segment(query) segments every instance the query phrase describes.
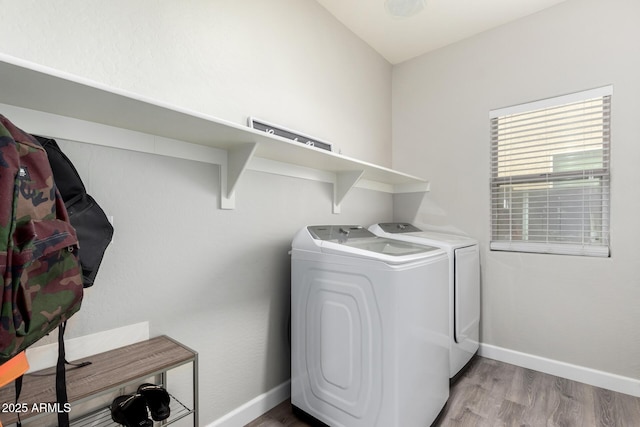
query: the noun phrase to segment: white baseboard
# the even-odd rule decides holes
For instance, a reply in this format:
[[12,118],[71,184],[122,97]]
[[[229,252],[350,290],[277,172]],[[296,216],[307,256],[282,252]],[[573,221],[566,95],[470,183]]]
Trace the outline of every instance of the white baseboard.
[[480,344],[479,355],[485,357],[526,368],[610,390],[638,397],[640,397],[640,380],[580,366],[554,360],[503,348],[487,344]]
[[208,427],[234,427],[243,426],[262,415],[289,397],[291,393],[291,382],[289,380],[235,409],[207,426]]

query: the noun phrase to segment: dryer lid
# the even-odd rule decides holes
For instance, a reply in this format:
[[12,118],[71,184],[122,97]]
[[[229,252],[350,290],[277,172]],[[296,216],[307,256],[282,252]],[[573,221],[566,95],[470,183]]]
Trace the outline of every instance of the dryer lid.
[[408,233],[421,232],[422,230],[415,226],[409,223],[380,223],[376,225],[378,225],[384,232],[389,233]]
[[478,244],[477,240],[467,236],[443,233],[430,230],[422,230],[415,226],[409,223],[377,223],[368,228],[377,235],[400,239],[406,241],[410,241],[427,245],[434,245],[440,247],[464,247]]

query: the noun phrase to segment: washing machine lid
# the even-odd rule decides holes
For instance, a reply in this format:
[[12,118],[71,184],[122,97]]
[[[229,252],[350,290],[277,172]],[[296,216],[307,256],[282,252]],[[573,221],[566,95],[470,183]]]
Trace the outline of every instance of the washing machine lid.
[[384,261],[391,264],[400,264],[442,254],[442,250],[436,247],[410,242],[406,242],[377,236],[362,226],[356,225],[320,225],[306,227],[307,234],[312,241],[311,245],[303,243],[298,239],[294,240],[294,248],[303,246],[307,249],[314,249],[319,252],[341,254]]
[[382,236],[388,236],[392,238],[402,238],[403,240],[426,244],[456,248],[469,246],[479,243],[474,239],[469,237],[442,233],[426,230],[422,230],[415,226],[409,223],[404,223],[399,222],[395,223],[380,223],[372,225],[369,229],[377,235]]

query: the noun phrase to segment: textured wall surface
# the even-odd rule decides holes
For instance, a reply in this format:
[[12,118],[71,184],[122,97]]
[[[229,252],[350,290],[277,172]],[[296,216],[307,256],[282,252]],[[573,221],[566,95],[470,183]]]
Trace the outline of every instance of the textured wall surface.
[[332,189],[330,184],[247,171],[237,190],[236,210],[218,210],[218,169],[213,165],[65,141],[62,147],[78,168],[90,192],[115,219],[115,241],[108,249],[95,286],[87,290],[82,310],[72,319],[68,332],[71,337],[149,320],[152,336],[166,334],[199,351],[201,424],[205,425],[287,380],[290,374],[287,328],[290,296],[290,243],[294,234],[305,225],[341,222],[368,224],[392,216],[390,195],[356,188],[345,201],[340,215],[331,214]]
[[[290,288],[288,252],[292,236],[304,225],[323,223],[371,223],[392,218],[391,195],[355,188],[343,203],[341,215],[331,214],[332,188],[330,184],[247,171],[238,185],[235,211],[218,210],[218,168],[214,165],[65,141],[61,144],[80,172],[89,191],[115,221],[115,242],[109,247],[95,286],[87,291],[84,306],[67,329],[70,338],[148,320],[152,335],[168,334],[200,352],[201,425],[205,425],[289,379],[289,350],[286,333]],[[131,1],[65,0],[44,2],[0,0],[5,25],[0,28],[0,52],[5,53],[165,102],[242,124],[250,114],[337,144],[349,156],[390,166],[390,106],[391,66],[311,0],[238,1],[226,0],[145,0]]]
[[[640,13],[640,3],[630,0],[570,0],[548,10],[408,62],[393,69],[393,103],[394,167],[429,178],[433,188],[422,203],[411,196],[396,196],[396,216],[423,224],[465,232],[480,239],[482,272],[482,342],[496,346],[633,378],[640,378],[640,335],[637,330],[640,319],[640,275],[638,271],[640,224],[637,218],[640,200],[637,183],[640,179],[637,163],[640,158],[638,108],[640,57],[638,17]],[[611,216],[611,258],[601,259],[582,257],[489,252],[490,110],[610,84],[615,88],[612,99]]]
[[35,0],[0,0],[0,7],[7,23],[0,30],[0,51],[116,87],[244,125],[248,116],[255,116],[336,144],[346,155],[386,166],[391,164],[390,93],[391,65],[341,24],[313,0],[186,0],[114,0],[106,2],[98,0],[58,0],[43,2]]

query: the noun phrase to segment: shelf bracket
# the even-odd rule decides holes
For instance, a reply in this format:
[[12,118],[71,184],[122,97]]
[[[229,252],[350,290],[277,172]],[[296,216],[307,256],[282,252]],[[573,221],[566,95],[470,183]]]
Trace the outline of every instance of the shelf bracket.
[[257,147],[257,143],[248,143],[227,151],[227,158],[225,164],[220,164],[220,209],[235,209],[235,192],[236,186],[247,167],[249,162],[253,156]]
[[360,179],[364,173],[364,170],[357,170],[355,171],[348,171],[336,173],[336,177],[334,185],[333,213],[336,214],[340,213],[340,205],[346,196]]

